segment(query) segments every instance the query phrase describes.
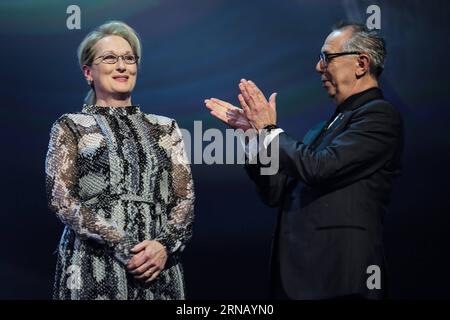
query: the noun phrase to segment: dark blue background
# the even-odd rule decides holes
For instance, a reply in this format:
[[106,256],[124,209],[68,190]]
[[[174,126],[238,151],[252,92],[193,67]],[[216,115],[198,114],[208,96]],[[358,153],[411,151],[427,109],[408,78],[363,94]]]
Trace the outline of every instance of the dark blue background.
[[[398,180],[385,226],[385,239],[391,275],[391,298],[449,298],[449,207],[450,113],[449,104],[448,13],[450,8],[445,1],[308,1],[304,0],[262,1],[130,1],[2,1],[0,5],[1,60],[0,67],[2,105],[1,109],[0,298],[50,298],[55,260],[54,252],[63,226],[47,208],[44,184],[44,162],[51,125],[61,114],[80,110],[88,88],[77,63],[76,50],[83,37],[95,27],[111,19],[124,20],[140,34],[143,45],[143,62],[133,96],[133,103],[140,104],[143,111],[175,118],[181,127],[192,130],[194,120],[202,120],[204,129],[216,127],[223,130],[224,126],[210,116],[202,104],[205,98],[218,97],[237,104],[237,83],[241,77],[254,80],[267,95],[277,90],[279,125],[292,135],[301,138],[314,124],[329,117],[335,106],[327,97],[314,69],[321,46],[332,25],[340,19],[367,20],[366,8],[373,3],[381,7],[381,27],[388,44],[388,57],[381,85],[386,96],[403,114],[406,127],[406,143],[404,157],[404,175]],[[276,211],[263,206],[240,165],[192,165],[196,194],[196,220],[193,240],[183,256],[189,298],[265,298],[267,294],[269,249]],[[77,3],[81,9],[81,30],[67,30],[66,25],[66,7]]]

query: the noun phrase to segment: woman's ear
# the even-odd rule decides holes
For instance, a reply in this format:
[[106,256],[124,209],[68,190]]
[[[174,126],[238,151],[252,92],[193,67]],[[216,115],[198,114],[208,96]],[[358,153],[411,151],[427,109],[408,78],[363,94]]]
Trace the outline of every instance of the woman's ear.
[[92,82],[93,79],[91,70],[89,66],[87,65],[83,65],[82,67],[83,73],[85,77],[85,78],[88,82]]

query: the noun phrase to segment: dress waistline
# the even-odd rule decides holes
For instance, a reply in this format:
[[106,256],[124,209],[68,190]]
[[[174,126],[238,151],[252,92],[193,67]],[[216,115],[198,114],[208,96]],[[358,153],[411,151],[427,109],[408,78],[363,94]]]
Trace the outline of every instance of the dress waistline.
[[92,207],[96,208],[100,207],[100,208],[110,204],[111,202],[120,200],[138,202],[147,203],[153,207],[152,214],[159,215],[161,210],[155,210],[155,204],[151,196],[142,196],[130,193],[110,194],[112,193],[104,193],[95,196],[84,201],[82,203],[88,207],[92,208]]

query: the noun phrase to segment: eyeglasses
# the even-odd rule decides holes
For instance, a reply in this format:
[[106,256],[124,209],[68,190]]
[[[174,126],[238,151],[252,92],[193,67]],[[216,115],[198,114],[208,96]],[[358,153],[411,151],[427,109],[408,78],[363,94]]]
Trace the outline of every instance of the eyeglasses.
[[345,52],[333,53],[329,53],[321,52],[319,56],[321,65],[321,67],[326,68],[331,61],[333,59],[340,56],[349,55],[358,55],[362,53],[357,51],[352,51],[350,52]]
[[100,61],[103,63],[109,64],[113,64],[117,63],[119,58],[122,58],[123,62],[127,64],[135,64],[139,61],[139,56],[131,54],[125,54],[120,56],[110,53],[107,54],[103,55],[96,58],[95,57],[93,61],[95,61],[99,59],[103,59]]

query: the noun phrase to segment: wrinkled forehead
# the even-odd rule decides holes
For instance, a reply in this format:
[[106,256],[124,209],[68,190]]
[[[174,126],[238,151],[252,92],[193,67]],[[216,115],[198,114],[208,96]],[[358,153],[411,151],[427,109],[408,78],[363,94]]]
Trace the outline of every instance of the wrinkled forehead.
[[349,29],[345,29],[341,30],[337,30],[330,33],[325,40],[325,41],[321,49],[321,52],[331,53],[336,52],[340,52],[342,48],[342,44],[347,40],[349,39],[352,33],[353,32]]
[[128,41],[123,38],[119,36],[111,35],[113,36],[107,36],[101,39],[95,44],[94,49],[97,54],[102,54],[106,52],[110,52],[115,54],[120,55],[128,53],[134,53]]

